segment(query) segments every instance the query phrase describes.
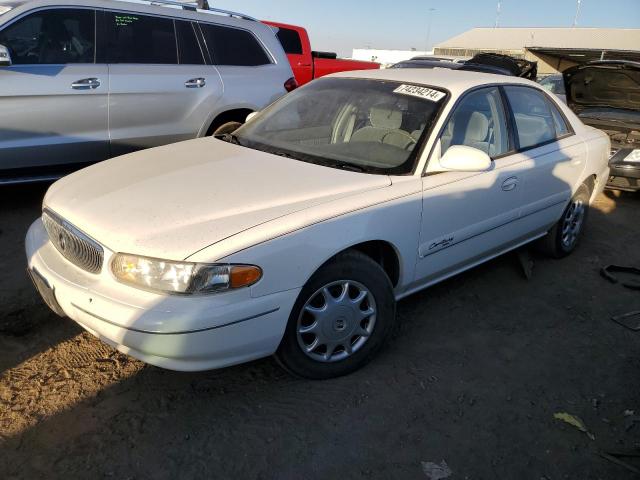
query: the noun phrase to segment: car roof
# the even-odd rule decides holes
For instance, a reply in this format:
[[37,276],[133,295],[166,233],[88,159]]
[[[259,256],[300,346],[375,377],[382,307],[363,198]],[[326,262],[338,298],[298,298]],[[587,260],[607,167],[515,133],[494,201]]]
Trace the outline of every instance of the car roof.
[[522,78],[497,74],[468,71],[454,70],[447,68],[436,68],[431,69],[411,68],[368,70],[342,72],[329,75],[334,78],[354,78],[384,80],[399,82],[403,82],[447,89],[454,95],[458,95],[473,87],[491,84],[520,84],[542,89],[539,85],[532,81]]
[[[255,25],[256,29],[271,28],[258,21],[229,16],[218,12],[202,10],[193,11],[183,8],[179,5],[157,4],[152,4],[150,0],[130,0],[15,0],[0,0],[0,5],[10,6],[14,10],[26,11],[42,7],[70,7],[77,6],[132,11],[173,17],[190,18],[195,20],[208,21],[232,25],[240,25],[244,28],[249,28]],[[186,7],[194,5],[184,2]],[[5,15],[9,17],[13,11]],[[4,20],[5,14],[0,19]]]

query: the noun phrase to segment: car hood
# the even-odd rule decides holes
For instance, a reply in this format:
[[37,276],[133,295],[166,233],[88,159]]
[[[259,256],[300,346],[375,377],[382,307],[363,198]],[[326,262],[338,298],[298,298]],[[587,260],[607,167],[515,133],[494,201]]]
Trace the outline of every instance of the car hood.
[[598,61],[576,66],[563,72],[568,106],[578,114],[586,109],[596,107],[605,107],[609,108],[640,111],[640,63],[627,61]]
[[260,224],[327,202],[368,190],[388,187],[391,183],[389,177],[342,170],[307,163],[231,144],[212,138],[204,138],[142,151],[109,160],[81,170],[58,181],[47,192],[44,205],[111,250],[169,259],[184,259],[201,249]]

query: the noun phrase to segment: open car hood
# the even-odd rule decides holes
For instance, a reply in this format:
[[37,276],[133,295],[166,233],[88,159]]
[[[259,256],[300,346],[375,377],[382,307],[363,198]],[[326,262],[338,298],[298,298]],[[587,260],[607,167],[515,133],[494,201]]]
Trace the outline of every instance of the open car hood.
[[518,59],[504,54],[486,53],[478,53],[472,58],[464,63],[464,65],[459,69],[464,70],[479,71],[489,73],[499,73],[529,79],[535,81],[537,76],[537,62],[523,59]]
[[563,72],[566,91],[567,105],[578,114],[586,109],[606,107],[604,108],[640,111],[640,63],[628,61],[596,61],[573,67]]

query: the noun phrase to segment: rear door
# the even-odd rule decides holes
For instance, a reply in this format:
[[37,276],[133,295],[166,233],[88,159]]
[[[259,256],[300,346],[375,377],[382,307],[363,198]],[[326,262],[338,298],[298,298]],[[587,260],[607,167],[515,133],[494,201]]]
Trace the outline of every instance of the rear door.
[[0,31],[0,43],[9,49],[12,59],[12,66],[0,68],[0,170],[12,169],[10,176],[33,176],[59,172],[61,165],[70,166],[74,164],[99,161],[108,157],[107,99],[108,91],[107,65],[95,64],[95,9],[61,7],[34,11],[10,23]]
[[522,217],[529,231],[541,233],[547,230],[560,217],[572,194],[572,189],[580,181],[586,166],[586,148],[583,142],[574,134],[565,118],[545,93],[529,86],[505,86],[504,89],[514,120],[516,146],[518,151],[515,156],[522,162],[524,184]]
[[109,67],[109,128],[111,139],[111,152],[113,156],[144,148],[195,138],[222,94],[222,83],[216,68],[206,62],[194,23],[173,18],[120,11],[104,11],[102,17],[102,52]]

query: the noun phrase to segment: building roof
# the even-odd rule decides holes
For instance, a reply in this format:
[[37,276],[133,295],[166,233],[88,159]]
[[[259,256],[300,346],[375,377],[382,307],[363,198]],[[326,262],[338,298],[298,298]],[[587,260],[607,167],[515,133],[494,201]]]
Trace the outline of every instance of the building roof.
[[474,28],[434,46],[438,48],[467,48],[493,50],[520,50],[531,47],[573,48],[609,50],[640,50],[640,29],[588,28],[565,28],[509,27],[487,28]]

